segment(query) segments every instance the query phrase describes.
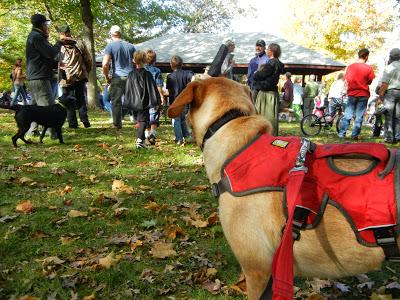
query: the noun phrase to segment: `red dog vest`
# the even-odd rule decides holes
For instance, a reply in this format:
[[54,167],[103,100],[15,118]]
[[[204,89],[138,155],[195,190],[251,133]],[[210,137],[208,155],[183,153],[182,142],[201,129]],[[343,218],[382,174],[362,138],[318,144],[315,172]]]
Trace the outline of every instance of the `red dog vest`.
[[[318,145],[313,153],[307,154],[305,165],[308,169],[300,192],[301,206],[311,211],[308,220],[307,229],[317,226],[327,204],[333,205],[341,211],[351,225],[359,242],[369,246],[375,246],[376,243],[372,229],[379,227],[399,225],[400,207],[400,189],[399,184],[400,174],[399,151],[389,150],[382,144],[370,143],[357,143],[355,144],[334,144]],[[218,184],[220,192],[226,191],[235,196],[241,196],[264,191],[284,191],[288,181],[290,170],[294,167],[301,145],[301,139],[297,137],[275,137],[263,134],[242,148],[227,161],[222,168],[221,180]],[[344,154],[365,155],[373,161],[370,167],[363,171],[350,173],[339,169],[334,163],[333,158]]]
[[[236,153],[222,166],[221,181],[213,185],[213,192],[216,196],[226,191],[237,197],[253,193],[273,190],[284,191],[287,214],[287,223],[281,242],[274,256],[272,264],[272,288],[274,300],[285,300],[293,298],[293,237],[298,238],[298,231],[305,227],[312,228],[317,226],[327,204],[333,205],[339,209],[349,222],[359,242],[368,246],[380,245],[388,258],[399,258],[399,251],[395,237],[399,234],[400,200],[400,152],[388,149],[383,145],[374,143],[313,145],[316,149],[306,154],[310,147],[310,143],[297,137],[275,137],[265,134],[257,137]],[[357,157],[368,158],[372,161],[369,167],[364,170],[356,172],[345,172],[335,165],[333,158],[351,154]],[[300,220],[295,216],[298,210],[303,216]]]

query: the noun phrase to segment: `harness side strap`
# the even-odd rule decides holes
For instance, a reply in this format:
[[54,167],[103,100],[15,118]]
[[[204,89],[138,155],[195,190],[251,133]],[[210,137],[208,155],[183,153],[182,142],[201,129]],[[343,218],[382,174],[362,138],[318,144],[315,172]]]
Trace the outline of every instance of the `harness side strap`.
[[397,244],[396,238],[397,236],[394,226],[388,226],[386,227],[374,228],[373,231],[377,244],[383,249],[385,256],[386,260],[396,262],[400,262],[400,250]]
[[229,180],[226,178],[228,177],[223,177],[218,183],[214,183],[211,185],[213,197],[217,198],[222,194],[230,189],[230,187]]

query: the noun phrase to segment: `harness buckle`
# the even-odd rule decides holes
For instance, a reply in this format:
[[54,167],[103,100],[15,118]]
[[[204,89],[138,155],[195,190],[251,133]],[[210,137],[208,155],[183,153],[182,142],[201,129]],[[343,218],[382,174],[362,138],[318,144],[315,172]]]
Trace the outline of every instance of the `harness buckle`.
[[310,212],[309,210],[305,208],[300,206],[296,206],[294,213],[292,225],[292,234],[294,242],[299,240],[301,235],[300,230],[304,229],[307,221],[308,216]]
[[374,228],[373,231],[376,242],[383,249],[385,256],[386,260],[396,262],[400,262],[400,250],[397,244],[396,237],[397,235],[394,226],[385,226],[387,227]]
[[221,195],[220,194],[219,188],[217,183],[213,183],[211,186],[212,191],[212,195],[216,198],[217,198]]

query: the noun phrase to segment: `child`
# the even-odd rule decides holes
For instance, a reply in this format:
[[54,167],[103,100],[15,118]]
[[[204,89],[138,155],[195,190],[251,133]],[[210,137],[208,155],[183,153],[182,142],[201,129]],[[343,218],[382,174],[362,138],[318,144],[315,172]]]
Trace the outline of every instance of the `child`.
[[129,73],[126,85],[125,94],[124,108],[126,108],[133,111],[137,121],[137,132],[136,149],[147,148],[145,144],[145,130],[149,122],[149,111],[151,107],[158,110],[161,100],[156,84],[151,73],[144,69],[144,65],[146,62],[146,52],[138,50],[134,54],[134,62],[136,67],[133,71]]
[[314,99],[314,108],[312,112],[315,115],[320,118],[321,117],[323,116],[323,111],[321,109],[317,109],[323,106],[323,104],[322,97],[318,95]]
[[[160,94],[162,105],[164,105],[163,94],[163,80],[161,72],[159,68],[155,67],[156,57],[156,52],[149,48],[146,52],[146,56],[147,60],[146,62],[145,69],[151,73],[156,84],[158,91]],[[145,134],[150,144],[155,145],[155,137],[156,129],[159,125],[160,109],[150,108],[150,128],[147,128]]]
[[[169,92],[169,104],[172,104],[175,99],[187,85],[190,82],[195,79],[193,71],[182,70],[182,66],[183,62],[179,56],[173,56],[170,61],[171,68],[173,72],[167,76],[167,80],[166,85]],[[187,109],[185,109],[179,117],[173,119],[173,124],[176,142],[178,145],[182,145],[185,143],[185,139],[189,138],[190,135],[186,123],[186,119]]]

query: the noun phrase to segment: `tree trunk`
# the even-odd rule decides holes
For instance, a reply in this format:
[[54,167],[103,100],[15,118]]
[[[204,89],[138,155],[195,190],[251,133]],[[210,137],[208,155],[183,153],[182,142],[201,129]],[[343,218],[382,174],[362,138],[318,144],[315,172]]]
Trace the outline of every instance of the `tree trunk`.
[[91,9],[91,4],[90,0],[80,0],[82,20],[84,24],[83,31],[83,38],[85,42],[92,57],[93,65],[91,70],[89,74],[89,78],[87,86],[88,107],[93,108],[98,107],[97,86],[96,66],[95,53],[94,37],[93,28],[93,15]]

